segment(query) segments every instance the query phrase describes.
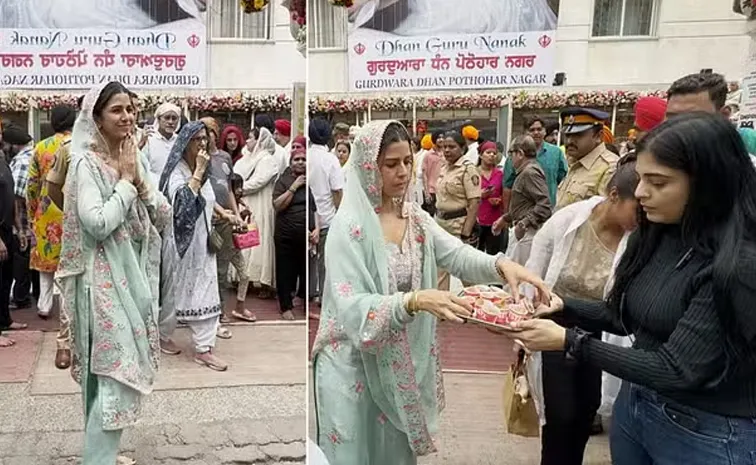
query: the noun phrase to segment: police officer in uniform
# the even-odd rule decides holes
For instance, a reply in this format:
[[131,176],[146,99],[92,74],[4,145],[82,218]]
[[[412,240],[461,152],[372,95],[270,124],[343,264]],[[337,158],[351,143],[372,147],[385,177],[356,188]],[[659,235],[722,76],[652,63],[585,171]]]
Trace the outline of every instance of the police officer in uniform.
[[[475,225],[481,196],[480,175],[477,168],[465,155],[467,148],[466,141],[460,132],[450,132],[439,138],[437,143],[443,152],[445,163],[440,172],[436,192],[436,221],[444,230],[470,244],[475,244],[477,239],[473,234],[473,229]],[[450,274],[445,270],[440,270],[438,288],[442,290],[449,290],[450,282]]]
[[569,167],[568,174],[559,186],[557,196],[557,210],[573,203],[587,199],[593,196],[604,195],[606,186],[614,173],[619,156],[609,151],[602,140],[602,134],[604,127],[604,122],[609,118],[609,114],[598,110],[586,108],[568,108],[561,112],[563,127],[565,150]]

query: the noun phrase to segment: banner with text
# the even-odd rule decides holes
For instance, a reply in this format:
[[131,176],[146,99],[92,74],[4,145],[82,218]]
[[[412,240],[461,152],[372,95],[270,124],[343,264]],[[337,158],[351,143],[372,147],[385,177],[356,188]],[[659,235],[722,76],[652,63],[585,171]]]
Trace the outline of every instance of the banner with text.
[[371,41],[359,40],[349,41],[349,69],[350,91],[387,91],[416,89],[441,90],[552,86],[554,77],[555,43],[555,31],[469,35],[451,35],[427,37],[411,37]]
[[350,90],[355,92],[417,90],[444,90],[552,86],[554,77],[555,41],[560,0],[530,0],[526,2],[502,0],[379,0],[357,2],[349,11],[348,56]]
[[122,82],[127,87],[137,89],[205,88],[207,51],[204,24],[197,22],[197,27],[169,30],[144,29],[122,30],[98,28],[94,29],[0,29],[0,89],[80,89],[89,88],[114,80]]

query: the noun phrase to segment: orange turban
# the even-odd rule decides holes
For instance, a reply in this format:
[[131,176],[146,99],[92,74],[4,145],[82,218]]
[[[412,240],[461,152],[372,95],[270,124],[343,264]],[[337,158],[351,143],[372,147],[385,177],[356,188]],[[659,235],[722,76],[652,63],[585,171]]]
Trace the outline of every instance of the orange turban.
[[421,142],[421,148],[425,150],[429,150],[433,148],[433,145],[432,138],[431,134],[426,134],[422,137]]
[[613,144],[614,142],[614,138],[613,134],[611,130],[608,126],[604,125],[602,129],[602,141],[606,144]]
[[463,137],[468,140],[470,140],[477,141],[479,137],[479,133],[477,129],[470,125],[466,125],[468,126],[463,127],[462,132]]

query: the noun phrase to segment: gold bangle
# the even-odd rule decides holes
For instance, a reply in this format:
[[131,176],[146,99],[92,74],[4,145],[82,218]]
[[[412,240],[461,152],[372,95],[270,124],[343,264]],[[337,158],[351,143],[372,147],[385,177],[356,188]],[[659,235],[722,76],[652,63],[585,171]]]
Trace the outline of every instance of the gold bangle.
[[405,301],[405,305],[406,311],[408,315],[412,316],[414,315],[413,302],[415,292],[414,291],[410,294],[406,294]]

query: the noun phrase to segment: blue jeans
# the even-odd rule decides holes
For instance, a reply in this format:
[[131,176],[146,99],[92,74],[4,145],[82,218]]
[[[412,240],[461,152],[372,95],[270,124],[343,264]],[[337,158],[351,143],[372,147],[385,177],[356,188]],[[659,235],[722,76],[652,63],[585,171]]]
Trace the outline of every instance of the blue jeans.
[[624,382],[614,406],[610,436],[610,445],[613,465],[756,465],[756,418],[727,417],[706,412],[680,404],[664,397],[649,389]]

